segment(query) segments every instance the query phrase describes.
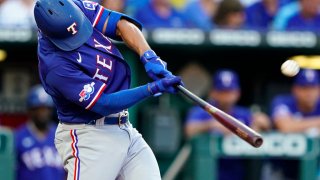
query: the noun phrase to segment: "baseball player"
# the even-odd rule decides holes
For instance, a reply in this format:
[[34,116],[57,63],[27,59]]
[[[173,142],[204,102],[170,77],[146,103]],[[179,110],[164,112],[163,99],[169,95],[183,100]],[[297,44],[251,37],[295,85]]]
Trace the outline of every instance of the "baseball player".
[[[320,78],[318,73],[316,70],[308,69],[302,69],[297,75],[294,79],[293,84],[291,90],[291,94],[282,94],[278,95],[272,100],[271,107],[271,115],[273,123],[277,131],[284,133],[306,133],[312,136],[319,135],[320,129],[320,95],[319,91],[320,83]],[[281,160],[272,160],[272,169],[277,172],[276,174],[283,176],[283,179],[294,179],[298,176],[297,171],[299,163],[297,161],[289,160],[291,161]]]
[[[45,89],[52,97],[57,109],[60,122],[57,129],[55,140],[56,147],[64,162],[64,166],[68,173],[68,179],[96,180],[129,179],[127,180],[145,179],[152,180],[161,178],[154,154],[138,132],[132,126],[128,120],[128,113],[126,109],[150,96],[154,96],[164,93],[175,93],[175,85],[182,84],[181,80],[166,69],[166,63],[159,58],[150,48],[143,36],[140,23],[124,14],[106,9],[96,3],[90,1],[70,0],[37,0],[34,11],[36,23],[39,29],[38,38],[38,52],[40,77]],[[130,89],[130,68],[111,40],[122,40],[138,54],[145,67],[147,74],[155,81],[145,85]]]
[[[238,75],[234,72],[230,70],[224,69],[216,72],[213,78],[213,87],[209,94],[210,100],[212,104],[233,116],[248,126],[252,126],[253,120],[252,114],[249,109],[236,105],[236,103],[240,97],[240,85]],[[214,134],[218,134],[222,135],[229,134],[231,132],[224,127],[209,114],[198,106],[192,108],[189,112],[187,117],[185,130],[188,137],[190,137],[200,133],[208,132]],[[229,158],[221,158],[219,161],[218,174],[217,179],[222,180],[240,180],[245,179],[245,161],[241,159]]]
[[51,123],[52,108],[54,105],[50,96],[45,91],[41,85],[37,85],[30,90],[27,100],[28,111],[30,119],[27,124],[22,127],[15,132],[15,144],[17,164],[17,180],[41,180],[45,179],[52,180],[61,180],[65,179],[65,173],[61,159],[54,145],[54,138],[56,126]]

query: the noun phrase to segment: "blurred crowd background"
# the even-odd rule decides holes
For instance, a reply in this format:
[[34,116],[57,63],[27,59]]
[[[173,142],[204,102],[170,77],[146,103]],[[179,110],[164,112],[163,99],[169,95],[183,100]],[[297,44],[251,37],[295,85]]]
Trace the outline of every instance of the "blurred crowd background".
[[[319,137],[320,133],[320,79],[318,70],[304,69],[294,78],[286,77],[280,73],[280,65],[286,59],[296,55],[306,55],[305,58],[320,59],[317,55],[320,49],[317,42],[313,47],[299,47],[301,41],[295,41],[291,47],[271,47],[243,45],[240,37],[240,45],[187,44],[164,44],[151,41],[151,46],[168,64],[169,69],[183,78],[186,87],[212,104],[235,117],[245,124],[264,134],[279,134],[267,140],[267,147],[262,151],[266,154],[257,157],[255,150],[249,158],[222,156],[217,158],[217,165],[210,175],[203,173],[201,179],[237,180],[248,179],[270,179],[274,180],[299,179],[319,179],[320,166],[318,160],[320,153]],[[55,126],[58,122],[52,102],[39,84],[36,51],[36,39],[31,39],[25,42],[19,42],[19,38],[24,37],[19,30],[31,30],[34,38],[37,30],[33,15],[34,0],[0,0],[0,127],[0,179],[52,179],[59,180],[65,177],[60,160],[55,150],[53,141]],[[311,32],[317,38],[320,28],[320,0],[102,0],[97,2],[107,8],[128,14],[141,22],[146,30],[165,32],[165,28],[174,29],[199,29],[203,32],[207,33],[217,29],[228,33],[232,30],[249,30],[264,34],[272,31],[291,32]],[[182,147],[201,134],[209,134],[215,137],[230,137],[230,132],[203,110],[180,96],[163,95],[159,98],[151,99],[130,109],[130,117],[132,122],[141,132],[157,156],[162,175],[164,175]],[[138,62],[136,56],[121,44],[118,45],[131,66],[133,74],[133,85],[140,85],[149,81],[144,73],[143,68]],[[194,175],[197,168],[189,168],[198,164],[189,157],[173,179],[199,179]],[[285,149],[286,140],[291,138],[290,134],[302,135],[304,141],[292,139]],[[303,151],[300,155],[293,158],[284,154],[297,150]],[[231,143],[231,147],[239,147],[237,143]],[[221,151],[226,150],[222,142]],[[316,157],[307,156],[309,152]],[[240,145],[246,150],[248,146]],[[212,158],[209,154],[206,158]]]
[[[172,28],[199,28],[205,31],[209,31],[215,28],[238,29],[253,29],[261,31],[272,30],[319,30],[319,23],[320,15],[318,10],[320,2],[317,0],[138,0],[121,0],[113,1],[105,0],[99,1],[95,1],[111,9],[125,13],[137,19],[143,23],[145,28],[152,29],[161,27]],[[0,0],[0,27],[4,27],[35,28],[36,26],[33,17],[33,0]]]

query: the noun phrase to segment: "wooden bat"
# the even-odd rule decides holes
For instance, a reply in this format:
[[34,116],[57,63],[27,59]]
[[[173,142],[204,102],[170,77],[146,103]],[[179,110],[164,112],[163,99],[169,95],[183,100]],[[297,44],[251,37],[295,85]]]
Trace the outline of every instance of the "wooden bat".
[[263,144],[263,140],[262,136],[238,120],[217,108],[208,103],[191,92],[182,86],[178,84],[177,88],[180,92],[197,104],[210,114],[223,125],[232,132],[253,146],[257,148],[261,146]]

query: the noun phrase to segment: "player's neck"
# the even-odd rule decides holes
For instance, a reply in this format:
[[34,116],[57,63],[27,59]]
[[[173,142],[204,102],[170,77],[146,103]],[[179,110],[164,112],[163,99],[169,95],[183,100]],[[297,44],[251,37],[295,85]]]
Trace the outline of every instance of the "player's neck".
[[36,134],[37,138],[41,140],[46,138],[47,134],[49,130],[49,126],[47,126],[44,128],[38,128],[35,124],[35,123],[31,121],[29,124],[29,126],[31,129],[31,130],[34,134],[35,136]]
[[305,113],[310,113],[314,111],[315,107],[316,106],[309,106],[301,104],[298,104],[298,108],[300,112]]

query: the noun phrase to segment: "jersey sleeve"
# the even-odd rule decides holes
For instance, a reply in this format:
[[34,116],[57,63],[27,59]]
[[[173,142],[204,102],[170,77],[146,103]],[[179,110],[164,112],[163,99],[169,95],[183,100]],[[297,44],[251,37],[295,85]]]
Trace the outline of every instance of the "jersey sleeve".
[[142,27],[141,23],[134,19],[124,14],[114,11],[107,9],[95,2],[84,0],[85,1],[75,0],[74,1],[80,8],[81,9],[92,24],[92,26],[98,30],[103,33],[103,30],[106,22],[107,22],[106,29],[104,33],[107,36],[115,40],[122,41],[121,37],[117,36],[116,33],[117,28],[117,24],[121,19],[125,19],[130,22],[137,26],[141,31]]
[[186,121],[186,123],[199,123],[208,121],[212,119],[210,115],[199,107],[193,107],[188,113]]
[[67,99],[67,100],[76,104],[86,109],[90,110],[95,104],[99,98],[106,88],[106,84],[102,82],[92,78],[85,74],[79,69],[71,64],[67,64],[54,69],[50,71],[46,77],[46,84],[49,86],[56,96]]
[[245,109],[244,116],[243,122],[244,121],[243,123],[248,126],[251,126],[253,121],[253,117],[251,112],[248,108],[246,111]]

